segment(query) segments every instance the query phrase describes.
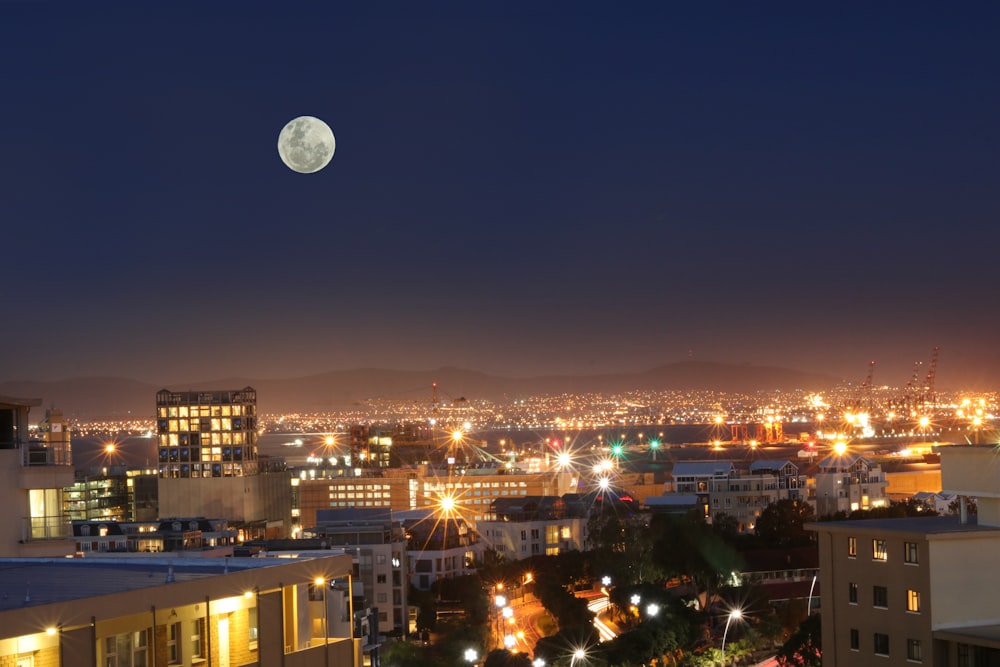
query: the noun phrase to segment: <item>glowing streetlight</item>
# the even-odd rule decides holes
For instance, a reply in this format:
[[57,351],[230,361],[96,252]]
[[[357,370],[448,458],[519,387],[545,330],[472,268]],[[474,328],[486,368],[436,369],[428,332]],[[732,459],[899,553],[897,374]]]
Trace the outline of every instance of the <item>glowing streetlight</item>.
[[655,603],[650,603],[646,608],[646,612],[649,617],[655,617],[659,614],[660,609],[659,605]]
[[532,667],[545,667],[546,663],[543,658],[535,658],[532,663]]
[[572,655],[570,666],[571,667],[575,665],[576,660],[584,660],[586,657],[586,651],[583,649],[577,649]]
[[478,658],[478,652],[473,648],[469,648],[465,650],[464,656],[467,661],[471,663],[475,663]]
[[844,456],[847,449],[847,443],[843,441],[839,441],[834,444],[834,451],[837,456]]
[[641,598],[639,594],[633,594],[630,599],[631,604],[637,606],[641,603]]
[[731,623],[734,619],[739,620],[742,616],[741,610],[737,608],[732,610],[728,615],[723,637],[721,649],[721,656],[723,665],[725,665],[725,648],[728,631]]

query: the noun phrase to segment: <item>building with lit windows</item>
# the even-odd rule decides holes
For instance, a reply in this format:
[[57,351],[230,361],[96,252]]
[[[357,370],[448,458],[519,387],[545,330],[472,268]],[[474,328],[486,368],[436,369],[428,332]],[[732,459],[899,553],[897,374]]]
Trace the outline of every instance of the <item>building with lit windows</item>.
[[72,520],[152,521],[158,518],[157,484],[158,478],[154,469],[135,469],[122,466],[109,466],[89,475],[77,472],[75,482],[64,490],[64,506],[67,517]]
[[865,510],[888,505],[887,489],[888,483],[879,464],[857,454],[847,453],[841,455],[830,456],[820,461],[814,474],[814,485],[815,493],[812,499],[817,517],[831,516],[839,512],[849,513],[856,510]]
[[176,560],[42,559],[0,560],[0,589],[11,592],[0,600],[0,665],[43,667],[47,665],[218,666],[282,665],[288,667],[361,666],[361,639],[354,639],[351,609],[351,556],[340,554],[317,558],[285,559],[180,559]]
[[240,390],[175,392],[161,389],[156,396],[156,417],[160,476],[166,478],[182,478],[235,477],[256,474],[258,462],[256,420],[256,391],[249,386]]
[[41,439],[34,441],[27,438],[30,408],[41,405],[41,400],[0,397],[0,504],[5,509],[0,514],[0,556],[65,556],[75,552],[69,521],[64,513],[63,488],[73,483],[74,474],[68,425],[58,410],[48,410],[40,428]]
[[77,555],[88,557],[108,555],[139,554],[154,554],[164,552],[184,552],[177,555],[232,556],[238,540],[238,531],[231,528],[225,519],[189,518],[171,518],[148,522],[114,521],[73,521],[73,532],[77,547]]
[[753,533],[759,516],[768,505],[783,499],[800,500],[807,499],[806,476],[801,474],[798,466],[788,460],[757,460],[750,463],[746,470],[736,472],[728,479],[713,478],[709,483],[710,495],[709,519],[713,522],[723,515],[735,519],[738,533]]
[[[341,549],[353,556],[356,562],[354,593],[357,607],[370,607],[377,610],[378,626],[384,632],[406,637],[408,633],[408,582],[407,534],[400,519],[385,509],[348,508],[340,510],[322,510],[317,524],[304,530],[304,537],[321,541],[325,548]],[[295,550],[295,540],[285,546]]]
[[477,531],[486,547],[507,560],[515,560],[541,555],[555,555],[570,550],[583,551],[586,545],[590,503],[578,494],[566,494],[562,496],[529,496],[518,498],[500,498],[493,501],[489,519],[477,522]]
[[478,467],[440,466],[421,465],[413,467],[370,470],[341,467],[315,470],[307,469],[295,471],[300,526],[307,527],[317,523],[317,511],[353,507],[386,508],[398,511],[438,507],[445,498],[452,499],[466,521],[473,525],[489,516],[491,503],[497,498],[551,495],[559,496],[576,491],[578,479],[574,472],[530,472],[507,469],[501,466],[483,464]]
[[[1000,621],[996,609],[997,563],[1000,559],[1000,461],[993,446],[953,446],[942,449],[942,481],[947,492],[960,496],[961,515],[810,523],[819,540],[824,667],[915,665],[970,667],[1000,664]],[[978,516],[966,513],[966,497],[977,497]]]
[[438,579],[449,579],[474,573],[476,564],[482,555],[480,541],[477,534],[459,512],[438,508],[424,508],[393,513],[395,517],[401,519],[406,532],[410,583],[419,590],[428,591]]
[[260,464],[257,449],[256,391],[249,386],[241,390],[176,392],[162,390],[156,394],[157,431],[159,459],[158,505],[159,516],[216,516],[228,519],[241,533],[241,540],[288,537],[292,533],[291,491],[290,474],[281,467],[274,469]]

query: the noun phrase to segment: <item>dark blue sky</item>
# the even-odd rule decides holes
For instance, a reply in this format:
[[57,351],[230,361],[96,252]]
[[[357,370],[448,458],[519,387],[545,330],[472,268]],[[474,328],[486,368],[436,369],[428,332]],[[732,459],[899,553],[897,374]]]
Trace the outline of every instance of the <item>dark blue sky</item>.
[[[778,365],[863,379],[873,358],[879,383],[906,384],[912,365],[940,344],[939,382],[953,385],[999,379],[997,280],[1000,120],[1000,8],[993,3],[861,3],[819,7],[814,3],[513,3],[358,3],[354,6],[185,3],[154,8],[100,3],[72,9],[29,3],[0,4],[0,201],[8,294],[0,351],[0,380],[117,375],[167,384],[233,376],[278,377],[366,366],[420,369],[453,364],[505,375],[639,370],[689,358]],[[292,173],[278,159],[276,137],[287,120],[305,113],[323,118],[337,134],[337,152],[329,167],[311,176]]]

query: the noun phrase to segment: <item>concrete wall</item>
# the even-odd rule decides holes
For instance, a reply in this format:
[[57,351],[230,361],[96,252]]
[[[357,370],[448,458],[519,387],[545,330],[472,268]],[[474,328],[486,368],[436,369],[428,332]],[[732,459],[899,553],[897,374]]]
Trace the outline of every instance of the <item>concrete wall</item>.
[[158,483],[159,512],[160,518],[201,516],[223,518],[235,522],[280,521],[285,526],[283,538],[289,536],[291,525],[291,490],[289,473],[269,473],[252,476],[215,478],[159,478]]
[[934,571],[931,583],[931,596],[935,629],[953,628],[971,625],[1000,624],[1000,609],[994,595],[981,595],[982,589],[992,587],[994,581],[990,577],[1000,562],[1000,532],[985,533],[963,533],[960,540],[956,535],[944,535],[930,541],[931,559],[934,565]]

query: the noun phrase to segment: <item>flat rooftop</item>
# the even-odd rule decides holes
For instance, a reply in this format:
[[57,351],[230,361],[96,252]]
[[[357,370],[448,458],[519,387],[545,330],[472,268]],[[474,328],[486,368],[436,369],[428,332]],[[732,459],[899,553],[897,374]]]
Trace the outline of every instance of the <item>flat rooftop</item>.
[[894,532],[921,533],[932,535],[939,534],[970,532],[1000,532],[1000,527],[987,525],[977,525],[974,516],[970,517],[968,523],[961,523],[960,517],[955,514],[945,516],[935,516],[869,519],[834,521],[817,521],[811,522],[806,526],[814,530],[826,530],[833,529],[839,532],[850,530],[878,531],[883,533]]
[[[188,582],[253,569],[279,566],[290,563],[288,559],[274,558],[184,558],[180,559],[70,558],[54,559],[33,558],[29,559],[0,559],[0,611],[4,611],[83,599],[104,595],[145,589],[166,585],[172,569],[173,582]],[[341,551],[327,551],[323,555],[338,555]]]

